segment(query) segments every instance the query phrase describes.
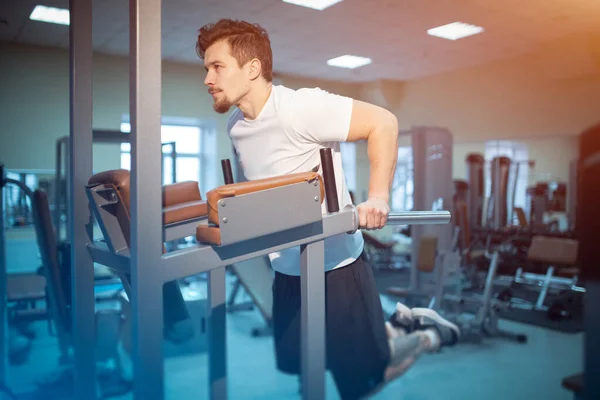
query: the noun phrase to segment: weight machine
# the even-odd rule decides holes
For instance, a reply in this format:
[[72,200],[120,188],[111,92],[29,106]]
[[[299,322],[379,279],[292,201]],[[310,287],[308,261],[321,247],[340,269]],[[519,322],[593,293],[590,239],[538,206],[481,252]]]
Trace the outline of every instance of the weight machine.
[[[0,328],[0,342],[4,348],[8,350],[9,360],[16,361],[25,357],[31,346],[32,337],[30,332],[25,332],[26,328],[18,326],[32,321],[44,319],[47,315],[46,310],[32,307],[30,306],[45,298],[45,288],[46,282],[44,276],[37,273],[28,273],[8,274],[6,254],[6,233],[4,223],[4,200],[5,188],[10,185],[18,188],[33,207],[33,192],[23,181],[7,178],[4,166],[0,164],[0,292],[0,320],[2,324]],[[5,326],[9,328],[8,346],[4,345],[7,341]],[[2,371],[5,367],[5,360],[2,356]],[[8,325],[4,324],[8,319]]]
[[[451,203],[453,211],[453,225],[439,226],[412,226],[413,250],[409,288],[392,287],[387,290],[387,294],[404,299],[411,304],[432,308],[456,322],[460,326],[464,336],[478,341],[485,337],[501,337],[523,343],[527,340],[525,335],[499,329],[496,310],[499,305],[493,298],[493,283],[497,273],[499,254],[492,252],[478,252],[487,268],[481,293],[472,294],[465,291],[471,286],[469,264],[475,254],[469,246],[471,242],[471,216],[479,223],[483,218],[483,202],[476,195],[480,190],[483,194],[483,158],[472,154],[468,159],[473,165],[468,166],[471,173],[480,175],[481,179],[476,179],[474,194],[470,192],[460,183],[452,180],[452,159],[453,135],[448,129],[436,127],[416,127],[411,130],[414,164],[414,203],[416,208],[442,208]],[[473,318],[467,318],[463,311],[476,309]],[[455,186],[462,190],[456,191]]]
[[[70,7],[71,125],[70,137],[72,161],[70,174],[69,237],[73,239],[72,262],[74,308],[73,325],[75,348],[75,398],[90,400],[96,398],[94,354],[88,344],[95,337],[92,290],[94,261],[129,276],[125,288],[131,301],[132,333],[133,399],[163,399],[165,394],[162,350],[163,328],[162,286],[180,278],[204,272],[208,275],[208,304],[209,392],[212,399],[227,399],[225,281],[224,266],[271,253],[289,247],[300,246],[302,263],[302,311],[303,397],[317,400],[325,398],[324,241],[327,237],[357,231],[356,208],[336,210],[335,188],[329,178],[334,171],[324,169],[325,188],[318,174],[310,173],[228,185],[213,190],[207,196],[206,213],[166,224],[161,201],[163,194],[160,165],[156,160],[160,152],[161,74],[161,2],[154,0],[130,0],[131,23],[130,70],[131,160],[129,213],[122,215],[109,212],[126,209],[120,198],[124,192],[112,183],[111,176],[94,175],[92,169],[92,0],[73,0]],[[389,222],[403,224],[450,223],[450,212],[412,212],[393,215]],[[164,253],[164,242],[192,234],[200,242],[195,246]],[[90,207],[101,228],[105,240],[90,242]],[[189,208],[180,204],[170,211],[184,212]],[[323,214],[322,201],[326,196],[327,212]]]
[[[225,357],[226,353],[224,303],[224,267],[290,247],[300,246],[302,263],[302,305],[303,397],[313,399],[324,398],[325,345],[324,281],[323,264],[325,239],[334,235],[355,233],[358,228],[358,219],[354,205],[339,210],[330,149],[321,149],[323,176],[312,172],[295,174],[254,181],[224,185],[208,192],[204,210],[200,203],[187,201],[177,205],[180,215],[186,214],[188,218],[176,218],[166,212],[163,217],[171,222],[163,227],[163,237],[165,241],[195,233],[198,245],[162,255],[162,281],[166,282],[202,272],[209,273],[208,340],[211,385],[210,390],[211,398],[227,398]],[[103,232],[104,240],[87,243],[87,248],[95,261],[108,266],[122,274],[130,270],[130,251],[127,225],[129,221],[123,217],[126,206],[122,200],[122,194],[127,188],[115,184],[115,171],[107,171],[92,177],[86,189],[92,210]],[[389,216],[388,224],[444,224],[450,222],[450,213],[446,211],[394,213]],[[133,313],[133,326],[139,326],[133,341],[142,340],[156,330],[160,330],[160,318],[137,320]],[[159,352],[150,359],[146,358],[145,368],[139,370],[142,375],[149,369],[158,368],[148,363],[162,364]],[[134,305],[136,300],[131,283],[123,285]],[[137,296],[148,298],[144,293],[150,288],[139,287]],[[151,308],[156,313],[160,303],[142,305]],[[162,398],[162,392],[154,391],[151,398]],[[164,190],[168,194],[173,187],[166,186]],[[323,216],[323,202],[328,206]],[[134,365],[134,371],[141,365]]]
[[[503,229],[513,221],[515,210],[515,201],[517,190],[518,177],[524,167],[531,168],[535,166],[534,161],[528,160],[516,161],[504,156],[495,157],[486,163],[483,155],[478,153],[469,153],[465,159],[467,166],[467,178],[464,182],[465,186],[463,196],[467,198],[468,216],[473,229],[477,229],[485,227],[489,229]],[[491,191],[485,206],[485,166],[490,166]]]
[[[64,214],[64,226],[68,225],[68,198],[67,194],[70,190],[68,186],[70,170],[69,147],[69,136],[63,136],[56,140],[55,165],[54,206],[54,224],[59,240],[62,240],[63,225],[62,223]],[[114,130],[102,130],[94,129],[92,133],[93,137],[93,143],[114,144],[130,143],[131,136],[126,132]],[[177,181],[177,153],[176,142],[166,142],[162,144],[161,152],[162,156],[161,171],[161,175],[164,178],[166,163],[166,158],[171,158],[171,180],[173,183]]]
[[[5,252],[4,227],[0,222],[0,276],[0,315],[2,322],[0,329],[0,341],[4,343],[6,330],[5,325],[8,302],[15,306],[10,311],[10,322],[32,322],[46,319],[48,323],[48,333],[57,338],[59,354],[57,373],[48,379],[36,382],[39,389],[48,399],[55,395],[61,398],[69,395],[69,387],[64,385],[56,385],[54,378],[71,376],[73,367],[70,351],[72,346],[70,316],[72,304],[68,279],[65,279],[65,269],[60,257],[56,233],[53,227],[47,193],[40,189],[31,190],[23,182],[4,178],[4,167],[0,165],[1,188],[9,184],[18,186],[25,194],[30,201],[36,240],[41,257],[42,266],[36,273],[24,274],[7,274]],[[122,378],[117,353],[118,328],[120,317],[118,311],[106,308],[96,312],[91,316],[102,330],[97,342],[89,345],[97,348],[98,361],[112,363],[115,367],[100,366],[98,371],[99,391],[100,395],[118,395],[130,390],[130,384]],[[5,364],[5,345],[0,350],[1,370],[4,386],[6,373]],[[36,303],[41,301],[45,302],[45,307],[37,307]],[[33,304],[30,308],[22,306],[23,302],[28,305]],[[26,334],[31,341],[34,334]]]
[[[451,286],[457,284],[460,263],[455,260],[452,253],[453,233],[453,225],[441,226],[415,226],[411,227],[412,248],[410,274],[410,282],[408,288],[398,287],[391,287],[386,290],[388,294],[404,298],[410,302],[415,302],[425,299],[430,299],[432,308],[439,308],[440,290],[444,289],[437,284],[443,281],[447,285]],[[451,132],[445,128],[421,126],[412,128],[410,132],[413,157],[413,180],[414,184],[413,199],[414,208],[420,210],[430,209],[434,211],[446,208],[452,203],[452,157],[453,137]],[[438,275],[442,271],[445,276]]]

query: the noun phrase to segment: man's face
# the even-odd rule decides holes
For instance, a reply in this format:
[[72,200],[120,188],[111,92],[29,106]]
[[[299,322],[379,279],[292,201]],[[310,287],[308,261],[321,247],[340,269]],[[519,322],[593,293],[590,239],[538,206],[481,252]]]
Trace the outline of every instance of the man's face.
[[229,45],[226,40],[217,41],[207,49],[205,53],[204,62],[207,73],[204,83],[208,88],[209,93],[213,98],[214,103],[213,107],[216,112],[221,113],[227,113],[232,106],[238,104],[241,98],[248,92],[250,81],[247,65],[240,68],[237,61],[231,54]]

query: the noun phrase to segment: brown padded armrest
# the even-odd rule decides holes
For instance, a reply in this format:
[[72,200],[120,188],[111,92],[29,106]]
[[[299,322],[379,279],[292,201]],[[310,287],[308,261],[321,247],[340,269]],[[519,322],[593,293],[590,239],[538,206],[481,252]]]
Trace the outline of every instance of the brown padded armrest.
[[198,182],[190,181],[186,181],[165,185],[163,187],[163,207],[169,207],[185,203],[194,202],[202,200],[199,189]]
[[578,247],[578,241],[572,239],[538,236],[534,236],[528,251],[528,258],[530,261],[571,266],[577,263]]
[[[168,224],[204,216],[208,215],[206,202],[202,200],[197,182],[188,181],[164,185],[162,189],[163,223]],[[123,169],[109,170],[98,173],[91,177],[88,182],[91,185],[101,184],[110,187],[112,186],[118,193],[123,202],[127,215],[130,211],[130,171]],[[125,216],[128,220],[129,215]]]
[[202,201],[198,183],[190,180],[185,182],[180,182],[163,186],[163,224],[169,224],[184,221],[190,219],[206,216],[208,214],[206,201]]
[[207,215],[207,203],[204,201],[194,201],[186,203],[180,204],[169,207],[163,208],[163,222],[165,225],[200,217]]
[[243,182],[225,185],[215,188],[207,193],[208,211],[208,221],[218,226],[218,202],[222,199],[269,189],[303,182],[311,182],[318,180],[320,187],[320,192],[321,203],[324,199],[324,190],[322,178],[317,172],[304,172],[300,173],[279,176],[263,179]]
[[198,242],[203,243],[208,243],[216,245],[221,245],[220,231],[220,227],[213,227],[202,224],[197,226],[196,234],[196,238]]

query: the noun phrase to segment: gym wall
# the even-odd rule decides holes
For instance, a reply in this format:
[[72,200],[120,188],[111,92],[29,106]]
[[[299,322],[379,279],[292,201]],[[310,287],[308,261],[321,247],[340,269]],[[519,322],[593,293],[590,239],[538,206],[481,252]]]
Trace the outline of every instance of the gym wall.
[[[573,36],[568,38],[541,46],[522,56],[458,71],[397,83],[379,82],[363,84],[360,92],[368,98],[393,111],[398,119],[401,130],[406,130],[415,125],[432,125],[448,127],[454,135],[453,177],[465,179],[466,166],[464,161],[466,154],[473,151],[485,153],[485,141],[504,139],[524,143],[528,148],[529,158],[536,161],[535,174],[545,174],[568,182],[570,160],[578,157],[577,136],[587,128],[599,122],[598,105],[600,101],[600,49],[595,38]],[[366,153],[358,153],[358,157],[366,157]],[[359,191],[367,188],[359,183]]]
[[[0,123],[2,127],[0,138],[0,159],[8,168],[23,169],[55,169],[55,142],[57,138],[69,134],[69,57],[68,50],[29,46],[15,46],[0,42],[1,53],[0,62],[0,75],[2,79],[2,89],[0,93]],[[217,121],[218,129],[224,131],[227,118],[212,111],[212,101],[203,84],[204,71],[200,65],[188,65],[165,62],[163,66],[162,107],[163,115],[204,119]],[[96,54],[94,58],[93,83],[93,129],[119,129],[123,115],[129,113],[129,65],[127,57],[112,56]],[[120,167],[119,145],[94,144],[94,169],[99,170]],[[221,140],[218,145],[219,157],[231,157],[229,140]]]
[[[526,141],[531,159],[536,160],[536,172],[545,172],[565,180],[568,176],[568,162],[577,155],[575,136],[598,120],[594,108],[600,101],[600,77],[597,59],[585,60],[586,49],[565,51],[565,47],[578,49],[573,43],[565,42],[553,46],[549,45],[534,53],[465,70],[404,82],[380,81],[365,83],[345,83],[313,80],[288,76],[276,76],[274,81],[292,87],[318,86],[329,91],[380,104],[396,114],[402,130],[418,125],[430,124],[450,127],[455,139],[454,178],[464,177],[464,156],[470,151],[483,151],[485,141],[499,139]],[[0,94],[0,122],[3,129],[0,138],[0,158],[9,168],[54,169],[55,138],[68,134],[69,100],[68,54],[66,50],[1,43],[0,74],[3,78]],[[163,115],[216,120],[220,133],[224,133],[227,116],[213,113],[210,99],[202,83],[204,74],[201,65],[188,65],[165,62],[163,66]],[[95,129],[119,129],[122,115],[128,113],[129,70],[127,57],[100,55],[94,57],[94,85],[93,124]],[[94,169],[119,167],[119,151],[116,145],[94,145]],[[366,189],[368,178],[368,160],[364,143],[359,143],[357,151],[358,191]],[[231,146],[225,134],[219,134],[218,159],[231,157]],[[410,145],[408,138],[401,137],[401,145]],[[563,60],[566,54],[571,56],[571,62]]]
[[[578,157],[578,139],[577,135],[565,135],[561,136],[531,137],[515,139],[511,140],[527,147],[528,151],[528,158],[535,161],[535,165],[531,172],[529,184],[534,184],[539,180],[554,179],[568,182],[569,176],[569,163]],[[478,153],[485,154],[485,141],[471,142],[455,142],[453,152],[453,177],[456,179],[466,179],[466,156],[470,153]]]
[[467,69],[409,81],[404,84],[402,100],[395,109],[402,130],[416,124],[428,124],[446,126],[453,132],[456,142],[474,142],[497,139],[519,139],[537,137],[576,135],[598,122],[598,104],[600,100],[600,50],[591,50],[589,42],[575,40],[542,46],[535,52],[511,59]]
[[[0,95],[0,122],[3,128],[0,138],[0,159],[10,169],[42,169],[53,170],[55,166],[55,139],[69,134],[69,55],[67,50],[33,46],[13,45],[1,42],[2,56],[0,60],[0,75],[3,79]],[[218,137],[218,159],[231,158],[231,143],[225,134],[227,115],[219,115],[212,110],[212,101],[203,83],[204,71],[203,66],[163,62],[162,115],[217,121]],[[95,54],[93,77],[93,129],[119,129],[123,115],[129,113],[129,65],[127,57],[110,55]],[[335,82],[312,80],[288,76],[275,76],[273,82],[294,88],[317,86],[335,93],[358,98],[358,86]],[[94,170],[117,168],[121,165],[119,145],[106,144],[94,144]]]

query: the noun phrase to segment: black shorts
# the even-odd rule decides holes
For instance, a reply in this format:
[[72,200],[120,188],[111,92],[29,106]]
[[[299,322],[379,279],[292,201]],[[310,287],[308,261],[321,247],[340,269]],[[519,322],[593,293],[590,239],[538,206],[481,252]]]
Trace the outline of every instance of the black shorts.
[[[366,262],[364,253],[353,263],[326,273],[326,364],[333,377],[342,399],[357,399],[366,395],[384,380],[384,372],[389,362],[390,352],[384,322],[384,316],[378,292],[370,265]],[[273,329],[277,367],[282,372],[300,375],[300,351],[301,296],[300,277],[276,273],[273,288]]]

